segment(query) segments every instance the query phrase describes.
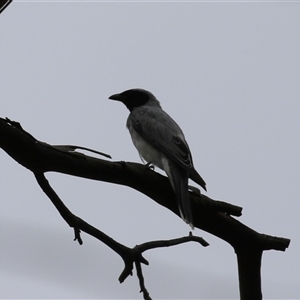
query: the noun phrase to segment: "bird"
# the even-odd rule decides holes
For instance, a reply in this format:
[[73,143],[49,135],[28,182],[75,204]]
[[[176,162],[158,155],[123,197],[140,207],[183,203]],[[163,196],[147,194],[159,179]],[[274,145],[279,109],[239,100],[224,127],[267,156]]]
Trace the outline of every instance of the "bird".
[[202,187],[206,192],[206,183],[194,167],[191,152],[187,143],[183,132],[179,126],[162,108],[157,98],[149,91],[139,88],[133,88],[120,93],[111,95],[108,99],[122,102],[127,107],[130,112],[126,124],[132,139],[132,141],[138,152],[143,162],[146,161],[148,166],[153,165],[163,170],[167,175],[171,185],[175,193],[180,215],[182,219],[194,229],[194,225],[188,189],[188,179],[191,179]]

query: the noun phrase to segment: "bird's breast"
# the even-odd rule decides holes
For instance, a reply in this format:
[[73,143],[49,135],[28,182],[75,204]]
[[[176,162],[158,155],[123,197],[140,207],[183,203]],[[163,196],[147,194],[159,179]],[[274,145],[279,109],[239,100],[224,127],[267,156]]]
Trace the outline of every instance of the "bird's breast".
[[131,135],[132,141],[134,145],[138,151],[141,157],[146,161],[158,167],[163,170],[164,170],[163,164],[162,162],[165,157],[166,156],[153,146],[151,145],[140,136],[132,127],[128,127],[129,131]]

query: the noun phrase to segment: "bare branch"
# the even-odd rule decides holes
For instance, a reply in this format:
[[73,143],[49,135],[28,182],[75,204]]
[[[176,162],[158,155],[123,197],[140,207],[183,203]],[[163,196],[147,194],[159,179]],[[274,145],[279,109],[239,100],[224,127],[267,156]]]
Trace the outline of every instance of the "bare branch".
[[[42,189],[46,193],[67,223],[74,228],[76,240],[81,244],[80,231],[86,232],[102,241],[123,258],[125,267],[119,278],[122,283],[132,272],[134,262],[139,269],[138,273],[141,289],[145,297],[150,297],[144,285],[140,263],[149,264],[141,255],[146,250],[160,247],[165,247],[188,241],[196,241],[205,246],[205,242],[200,238],[191,236],[175,240],[148,242],[137,246],[131,249],[117,242],[70,212],[50,186],[43,173],[51,171],[128,186],[146,195],[159,204],[167,208],[180,217],[173,190],[167,178],[140,164],[124,162],[112,162],[92,157],[76,152],[65,151],[65,149],[38,141],[30,134],[23,130],[18,122],[0,118],[0,147],[19,163],[33,172]],[[238,260],[241,300],[261,300],[260,271],[261,255],[264,250],[275,250],[284,251],[289,245],[289,239],[262,234],[248,227],[231,216],[241,216],[242,208],[222,201],[216,201],[200,193],[196,188],[190,187],[190,196],[194,222],[196,227],[206,231],[228,242],[235,250]]]
[[99,230],[95,228],[80,218],[76,216],[67,208],[59,197],[51,187],[48,181],[45,177],[43,173],[34,173],[36,180],[42,189],[57,209],[63,218],[69,225],[69,226],[74,228],[75,238],[81,246],[83,242],[80,234],[81,230],[93,236],[104,243],[118,254],[120,255],[123,260],[125,265],[124,269],[119,278],[121,284],[130,274],[132,276],[133,264],[135,264],[137,271],[137,275],[140,283],[141,291],[144,295],[144,299],[151,299],[149,294],[144,285],[144,279],[142,274],[141,263],[148,265],[148,261],[142,256],[142,253],[148,250],[160,247],[168,247],[191,241],[195,241],[204,246],[209,245],[206,241],[200,237],[194,236],[190,233],[189,236],[171,240],[159,241],[152,241],[136,246],[133,248],[129,248],[117,242]]
[[9,0],[5,1],[6,2],[0,4],[0,15],[8,6],[8,5],[12,3],[12,0]]
[[[105,160],[99,159],[75,152],[69,152],[61,151],[48,144],[38,141],[30,134],[23,130],[19,123],[9,120],[0,118],[0,146],[14,159],[22,165],[35,173],[43,173],[49,171],[53,171],[91,179],[114,183],[129,186],[146,195],[161,205],[167,208],[179,216],[179,212],[176,203],[174,193],[167,178],[140,164],[135,163],[115,162],[110,162]],[[227,214],[237,215],[241,215],[241,208],[221,201],[216,201],[202,194],[190,192],[193,215],[195,222],[195,226],[217,236],[231,244],[234,248],[243,245],[259,245],[263,251],[265,249],[285,250],[289,244],[289,240],[284,238],[276,238],[277,242],[276,245],[269,241],[275,241],[273,237],[262,239],[260,234],[233,218]],[[281,247],[277,247],[279,240]]]

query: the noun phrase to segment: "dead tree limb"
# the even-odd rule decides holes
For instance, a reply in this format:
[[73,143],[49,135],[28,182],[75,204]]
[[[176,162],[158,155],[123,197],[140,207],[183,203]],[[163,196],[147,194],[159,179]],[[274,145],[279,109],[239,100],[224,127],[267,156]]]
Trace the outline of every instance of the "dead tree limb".
[[[167,178],[151,170],[140,164],[125,162],[112,162],[92,157],[76,152],[71,151],[67,148],[54,146],[38,141],[31,135],[22,129],[19,123],[0,118],[0,147],[16,161],[34,173],[37,180],[43,190],[51,200],[69,225],[74,228],[76,240],[81,244],[80,230],[92,235],[106,244],[123,258],[125,267],[119,279],[122,282],[131,274],[135,263],[141,288],[145,299],[151,299],[145,287],[141,269],[141,263],[148,264],[141,254],[147,249],[167,246],[166,241],[150,242],[131,248],[122,245],[71,213],[55,193],[44,176],[45,172],[53,171],[85,178],[129,186],[148,196],[159,204],[167,208],[179,216],[174,193]],[[262,252],[266,250],[275,250],[284,251],[289,246],[290,240],[285,238],[275,237],[259,233],[248,227],[231,216],[241,216],[242,208],[222,201],[217,201],[191,190],[190,194],[194,221],[197,228],[204,230],[228,242],[234,249],[237,255],[240,287],[240,299],[245,300],[262,300],[260,272]],[[192,241],[195,237],[189,236],[187,241]]]
[[[152,241],[141,244],[131,248],[125,246],[119,243],[99,230],[72,213],[64,204],[52,188],[43,173],[34,173],[36,179],[41,188],[54,205],[68,225],[74,229],[75,235],[75,240],[79,241],[80,246],[83,243],[80,234],[81,230],[82,231],[92,236],[101,241],[118,254],[120,255],[124,262],[125,267],[119,278],[121,283],[130,275],[132,275],[133,265],[134,263],[139,265],[139,271],[137,270],[140,282],[141,282],[142,274],[140,263],[148,265],[148,261],[142,256],[142,253],[150,249],[173,246],[192,241],[197,242],[203,246],[208,246],[208,243],[204,239],[190,234],[189,236],[171,240]],[[146,291],[144,283],[140,286],[142,291]]]

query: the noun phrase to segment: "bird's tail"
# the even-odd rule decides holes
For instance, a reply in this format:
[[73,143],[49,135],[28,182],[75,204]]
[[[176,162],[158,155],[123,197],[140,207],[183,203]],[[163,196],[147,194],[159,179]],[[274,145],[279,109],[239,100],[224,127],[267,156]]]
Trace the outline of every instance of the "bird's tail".
[[196,168],[192,168],[189,173],[189,178],[190,178],[195,182],[198,184],[206,191],[206,184],[202,177],[200,175],[195,169]]
[[168,170],[167,174],[172,186],[175,193],[181,218],[194,229],[194,225],[193,220],[192,213],[189,196],[188,187],[188,181],[189,175],[187,174],[189,173],[184,170],[180,170],[177,166],[173,166]]

